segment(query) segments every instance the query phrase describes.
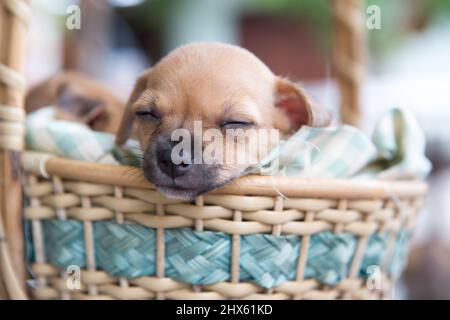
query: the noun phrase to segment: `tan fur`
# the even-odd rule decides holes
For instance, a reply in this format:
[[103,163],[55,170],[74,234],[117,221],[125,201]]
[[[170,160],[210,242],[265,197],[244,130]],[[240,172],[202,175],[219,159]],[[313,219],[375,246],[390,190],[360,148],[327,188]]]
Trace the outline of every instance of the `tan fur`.
[[[246,50],[236,46],[217,43],[197,43],[181,47],[175,50],[146,72],[139,78],[128,102],[116,142],[120,144],[124,143],[132,131],[131,126],[136,123],[139,141],[144,152],[151,152],[152,143],[160,136],[169,134],[178,127],[192,130],[194,121],[201,120],[205,130],[209,128],[220,128],[220,124],[227,119],[236,119],[254,122],[254,129],[279,129],[282,135],[288,135],[302,125],[323,126],[329,124],[329,116],[324,109],[314,104],[302,88],[286,79],[275,76],[256,56]],[[241,165],[221,165],[211,183],[211,188],[221,185],[239,176],[245,171],[246,167]],[[136,120],[136,111],[150,109],[162,116],[159,122]],[[158,186],[162,178],[148,178]],[[256,154],[249,157],[261,159],[265,154]],[[175,191],[166,194],[185,197]],[[178,178],[183,185],[187,183]],[[289,115],[293,110],[295,115]],[[228,149],[224,152],[234,152]]]
[[75,72],[64,72],[53,76],[31,88],[26,95],[25,106],[26,112],[28,113],[40,108],[52,105],[56,106],[56,118],[66,120],[80,122],[87,122],[89,114],[79,114],[58,105],[58,97],[64,88],[70,89],[70,94],[79,97],[81,97],[87,101],[94,101],[98,102],[100,107],[95,110],[96,113],[91,115],[94,119],[87,124],[95,130],[113,133],[117,133],[124,108],[124,103],[113,94],[112,91],[97,81],[83,74]]

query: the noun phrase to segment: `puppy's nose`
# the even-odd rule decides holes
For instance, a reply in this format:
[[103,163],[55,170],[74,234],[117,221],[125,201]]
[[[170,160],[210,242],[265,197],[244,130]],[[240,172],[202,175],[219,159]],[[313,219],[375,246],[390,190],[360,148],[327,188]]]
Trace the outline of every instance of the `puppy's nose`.
[[158,163],[158,165],[160,168],[162,172],[163,172],[174,179],[183,175],[187,172],[188,172],[191,166],[191,164],[183,162],[179,164],[175,164],[172,160],[171,154],[171,150],[166,149],[158,153],[157,159]]

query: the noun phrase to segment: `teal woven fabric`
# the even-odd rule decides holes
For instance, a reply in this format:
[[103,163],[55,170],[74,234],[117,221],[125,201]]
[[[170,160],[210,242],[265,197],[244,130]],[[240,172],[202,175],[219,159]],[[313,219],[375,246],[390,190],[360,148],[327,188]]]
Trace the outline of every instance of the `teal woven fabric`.
[[136,277],[155,273],[155,231],[141,225],[133,224],[126,224],[120,225],[114,222],[103,222],[94,222],[95,243],[96,261],[99,268],[103,269],[112,275],[117,276]]
[[230,262],[230,236],[224,233],[207,231],[199,232],[184,227],[179,229],[169,229],[165,231],[166,255],[166,275],[175,279],[193,284],[212,284],[229,279]]
[[283,236],[276,236],[264,234],[251,235],[243,236],[241,242],[240,269],[240,280],[253,281],[266,288],[270,288],[295,277],[296,264],[298,257],[300,242],[300,237],[295,235]]
[[320,282],[325,284],[332,285],[340,282],[347,275],[352,258],[354,254],[357,242],[357,238],[353,234],[347,233],[335,234],[329,231],[325,231],[312,236],[308,254],[307,267],[305,271],[305,278],[315,278]]
[[[230,280],[230,260],[232,240],[230,235],[219,232],[203,231],[195,231],[189,228],[165,229],[165,243],[166,251],[165,272],[167,276],[182,282],[193,284],[210,284]],[[120,224],[106,221],[96,221],[94,225],[96,268],[106,270],[110,275],[127,277],[150,276],[155,274],[156,233],[154,229],[131,223]],[[240,280],[253,282],[265,288],[270,288],[278,285],[285,281],[294,279],[302,238],[294,235],[282,236],[275,236],[267,234],[242,235],[240,249]],[[305,273],[305,278],[313,278],[324,284],[334,285],[340,282],[348,273],[358,240],[353,234],[347,233],[335,234],[327,230],[311,236]],[[85,257],[83,226],[81,222],[73,220],[59,220],[53,219],[43,221],[45,237],[45,248],[47,261],[63,270],[70,265],[77,265],[84,269],[86,264]],[[387,244],[387,235],[374,233],[369,239],[360,270],[360,276],[364,278],[369,276],[368,267],[379,263]],[[404,231],[399,233],[392,260],[388,271],[396,276],[403,268],[407,253],[407,244],[411,233]]]
[[83,269],[86,266],[85,255],[84,234],[83,223],[76,220],[68,220],[62,221],[60,220],[51,219],[47,220],[44,220],[42,225],[43,227],[46,259],[56,266],[63,269],[70,265],[76,265]]
[[377,265],[381,264],[381,257],[380,252],[385,252],[387,246],[388,238],[388,234],[384,232],[385,233],[374,233],[369,239],[367,247],[361,265],[360,272],[360,276],[365,278],[370,276],[370,266]]
[[33,246],[32,235],[32,228],[31,221],[29,220],[24,220],[23,228],[24,232],[25,242],[25,261],[35,261],[35,254]]
[[391,263],[390,262],[389,273],[395,275],[399,275],[405,267],[407,260],[409,248],[408,244],[410,239],[412,235],[411,231],[407,230],[401,230],[397,236],[397,240],[395,245]]

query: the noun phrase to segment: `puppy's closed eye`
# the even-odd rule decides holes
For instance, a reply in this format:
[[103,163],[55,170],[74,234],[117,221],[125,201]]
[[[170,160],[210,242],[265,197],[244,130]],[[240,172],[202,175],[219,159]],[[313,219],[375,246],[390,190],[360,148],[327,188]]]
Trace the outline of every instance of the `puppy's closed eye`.
[[255,123],[251,121],[243,120],[226,120],[222,122],[220,126],[223,129],[245,129],[250,128],[255,126]]
[[160,121],[161,117],[161,115],[157,112],[155,110],[149,109],[141,109],[136,111],[135,110],[135,115],[139,120],[148,121]]

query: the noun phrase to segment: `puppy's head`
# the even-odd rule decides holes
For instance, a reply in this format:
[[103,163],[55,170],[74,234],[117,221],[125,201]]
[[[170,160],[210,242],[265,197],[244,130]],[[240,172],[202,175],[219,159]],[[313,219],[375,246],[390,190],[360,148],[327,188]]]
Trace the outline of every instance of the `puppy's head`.
[[143,170],[148,180],[167,196],[188,199],[225,184],[241,175],[252,165],[262,159],[278,141],[276,133],[282,136],[288,135],[303,125],[316,126],[326,126],[329,121],[328,113],[322,108],[314,104],[301,87],[288,80],[276,76],[257,58],[249,52],[236,46],[214,43],[197,43],[178,48],[145,73],[138,79],[128,102],[117,137],[117,144],[123,144],[131,133],[134,122],[143,153]]
[[30,112],[41,107],[54,105],[56,109],[55,115],[57,119],[84,123],[95,130],[114,133],[118,130],[123,109],[123,103],[107,88],[88,76],[74,72],[64,72],[48,79],[31,88],[27,94],[25,105],[27,112]]

